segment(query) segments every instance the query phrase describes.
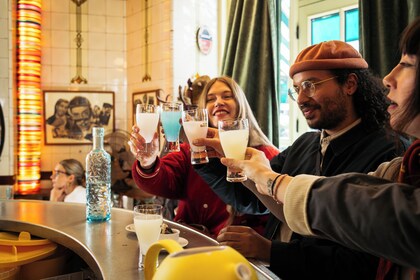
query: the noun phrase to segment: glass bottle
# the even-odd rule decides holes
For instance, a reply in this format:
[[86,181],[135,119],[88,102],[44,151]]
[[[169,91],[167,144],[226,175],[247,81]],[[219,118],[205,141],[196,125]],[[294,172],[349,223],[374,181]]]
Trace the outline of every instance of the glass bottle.
[[108,221],[111,217],[111,157],[104,149],[103,143],[104,139],[104,128],[98,127],[93,127],[92,131],[93,137],[93,148],[86,157],[86,184],[87,200],[86,215],[87,221],[95,222]]

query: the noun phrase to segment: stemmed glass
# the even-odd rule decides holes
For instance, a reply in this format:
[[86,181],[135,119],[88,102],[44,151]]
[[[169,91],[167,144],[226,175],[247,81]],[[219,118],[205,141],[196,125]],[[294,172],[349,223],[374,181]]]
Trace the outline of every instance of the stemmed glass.
[[189,142],[191,149],[191,164],[199,164],[208,163],[209,161],[207,153],[205,146],[197,146],[192,144],[193,140],[200,138],[204,138],[207,136],[208,124],[208,114],[206,109],[195,109],[191,110],[187,110],[182,112],[182,122],[184,130]]
[[180,151],[179,142],[179,135],[181,126],[180,122],[181,116],[182,118],[183,104],[181,103],[170,102],[162,104],[161,119],[162,124],[166,140],[165,152],[175,152]]
[[[239,119],[235,120],[223,120],[218,122],[219,137],[223,150],[225,157],[230,158],[242,160],[245,159],[246,149],[248,144],[249,136],[249,128],[247,119]],[[238,182],[247,181],[247,176],[240,171],[234,170],[230,170],[228,167],[226,180],[230,182]]]
[[136,111],[136,123],[140,131],[140,135],[144,138],[145,142],[144,153],[150,152],[149,146],[151,146],[154,134],[157,130],[158,125],[159,121],[159,115],[160,107],[155,105],[147,104],[137,104]]
[[162,214],[163,210],[162,205],[154,204],[142,204],[134,207],[134,224],[137,237],[140,248],[139,259],[139,263],[138,265],[140,270],[144,270],[144,259],[147,251],[151,245],[155,242],[159,240],[163,218]]

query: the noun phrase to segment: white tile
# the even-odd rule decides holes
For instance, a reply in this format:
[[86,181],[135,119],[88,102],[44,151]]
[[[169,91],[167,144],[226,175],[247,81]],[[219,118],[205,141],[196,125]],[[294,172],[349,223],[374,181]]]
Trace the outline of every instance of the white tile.
[[91,67],[106,67],[106,52],[103,50],[90,50],[88,53],[88,66]]
[[53,66],[57,66],[57,65],[61,66],[65,66],[70,64],[70,49],[66,48],[53,48],[51,54],[51,61]]
[[125,36],[122,34],[111,34],[107,33],[106,36],[106,50],[119,51],[124,51],[125,49]]
[[0,38],[8,38],[8,26],[7,22],[8,23],[7,19],[0,18]]
[[[11,160],[9,156],[7,156],[4,154],[2,154],[2,159],[0,162],[0,176],[8,176],[12,174],[13,174],[13,169],[10,168],[10,164],[12,160]],[[5,150],[7,150],[6,148]]]
[[5,19],[8,17],[8,2],[10,1],[5,0],[1,0],[0,3],[0,18]]
[[88,19],[88,28],[89,32],[104,32],[104,31],[106,27],[106,19],[105,15],[90,15]]
[[52,41],[51,34],[51,30],[47,29],[45,29],[41,31],[42,49],[46,48],[47,47],[51,47]]
[[51,29],[54,30],[63,30],[68,31],[70,27],[70,15],[66,13],[51,13]]
[[50,84],[52,80],[52,73],[51,75],[52,69],[51,71],[52,67],[49,65],[42,65],[41,72],[41,87],[43,88]]
[[7,78],[8,76],[8,71],[6,71],[10,68],[8,66],[9,62],[9,59],[7,58],[0,58],[0,77],[3,78]]
[[140,48],[136,48],[127,53],[127,66],[129,67],[137,65],[139,65],[142,60],[144,60],[144,52],[142,52]]
[[42,66],[47,65],[51,65],[51,50],[53,50],[49,47],[43,47],[42,50],[41,60],[41,64]]
[[55,84],[62,84],[66,85],[70,83],[70,82],[73,77],[74,76],[70,77],[70,71],[69,67],[65,66],[54,66],[52,69],[52,82]]
[[125,1],[113,0],[107,0],[106,3],[106,14],[110,16],[115,16],[124,17],[125,13]]
[[144,33],[145,35],[145,30],[138,30],[134,32],[129,34],[128,35],[130,42],[130,44],[127,43],[127,50],[137,48],[144,45],[145,44],[145,40]]
[[51,11],[54,12],[69,13],[70,11],[70,5],[74,5],[72,1],[55,0],[51,0]]
[[109,0],[90,0],[88,1],[87,2],[88,6],[89,14],[94,15],[105,15],[106,13],[106,6],[105,2]]
[[107,68],[107,73],[106,80],[108,85],[118,86],[119,85],[124,84],[125,77],[125,73],[123,69],[121,68]]
[[89,48],[89,49],[100,50],[105,50],[106,46],[106,40],[105,33],[98,33],[92,32],[88,34],[88,39],[87,37]]
[[124,52],[120,51],[106,51],[106,60],[107,62],[106,67],[109,68],[115,68],[113,67],[121,68],[125,66],[125,56]]
[[106,81],[106,68],[100,67],[89,67],[88,69],[89,83],[90,85],[95,84],[104,84]]
[[125,18],[119,17],[113,17],[110,16],[106,17],[106,32],[109,33],[116,33],[121,34],[125,33]]
[[72,42],[71,46],[70,44],[71,42],[70,41],[71,35],[69,31],[52,31],[51,34],[51,47],[54,48],[65,48],[74,47],[75,45],[76,44]]
[[4,58],[9,56],[8,47],[8,39],[4,38],[6,39],[0,39],[0,57],[3,58]]
[[8,98],[8,78],[10,77],[6,76],[8,77],[0,77],[0,103],[4,109],[5,102],[3,101],[6,101],[2,98],[3,96]]

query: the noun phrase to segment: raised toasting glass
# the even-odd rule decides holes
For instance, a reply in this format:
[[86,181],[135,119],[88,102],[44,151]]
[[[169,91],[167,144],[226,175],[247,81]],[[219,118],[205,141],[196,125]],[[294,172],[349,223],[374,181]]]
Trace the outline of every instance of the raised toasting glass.
[[[225,157],[230,158],[242,160],[245,159],[246,149],[248,144],[249,138],[249,128],[247,119],[238,119],[234,120],[227,120],[219,121],[218,124],[219,136]],[[246,181],[247,177],[240,171],[236,170],[232,170],[228,168],[226,177],[227,181],[232,182],[239,182]]]
[[204,138],[207,136],[208,124],[208,114],[206,109],[194,109],[190,110],[183,111],[182,116],[182,122],[184,130],[190,144],[191,150],[191,164],[199,164],[208,163],[209,161],[207,154],[206,147],[204,146],[197,146],[192,144],[193,141],[198,138]]
[[139,269],[142,270],[144,269],[144,258],[149,247],[155,242],[159,240],[162,222],[164,221],[162,215],[163,209],[162,205],[154,204],[142,204],[134,207],[134,224],[137,237],[140,248],[139,259]]
[[183,107],[183,103],[175,103],[169,102],[171,103],[165,103],[162,105],[161,116],[161,122],[163,127],[166,140],[166,145],[164,149],[165,152],[175,152],[180,151],[179,142],[179,135],[181,126],[180,122],[182,115]]
[[152,144],[153,136],[157,131],[159,120],[159,115],[160,107],[155,105],[147,104],[137,104],[136,111],[136,123],[140,131],[139,130],[140,135],[144,138],[145,142],[144,150],[140,152],[146,153],[150,152]]

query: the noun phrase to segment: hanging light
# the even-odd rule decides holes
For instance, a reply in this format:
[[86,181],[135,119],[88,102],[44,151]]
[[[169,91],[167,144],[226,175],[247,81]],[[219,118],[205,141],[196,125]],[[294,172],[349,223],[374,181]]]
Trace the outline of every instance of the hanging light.
[[40,172],[41,152],[42,130],[42,103],[41,78],[41,0],[17,0],[17,88],[18,110],[17,114],[18,118],[17,124],[18,128],[18,173],[17,177],[18,191],[21,194],[27,194],[39,192],[40,187]]

